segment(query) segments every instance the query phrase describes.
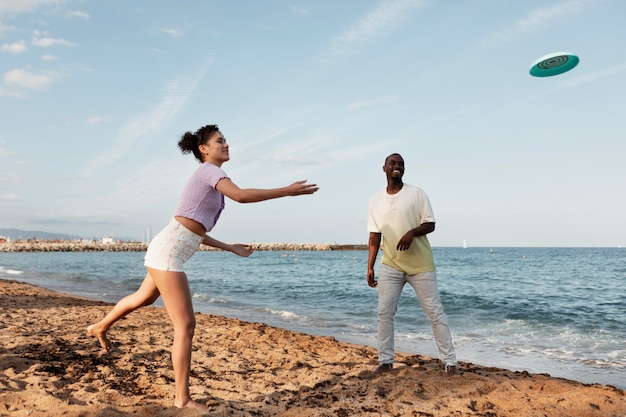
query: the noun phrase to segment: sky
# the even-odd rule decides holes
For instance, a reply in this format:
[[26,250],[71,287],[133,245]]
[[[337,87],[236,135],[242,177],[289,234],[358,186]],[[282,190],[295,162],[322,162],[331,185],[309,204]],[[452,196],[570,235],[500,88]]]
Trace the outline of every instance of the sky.
[[[397,151],[406,159],[405,183],[421,187],[430,198],[438,226],[429,238],[433,246],[516,246],[626,247],[626,2],[619,0],[485,0],[463,1],[397,0],[239,0],[229,1],[159,0],[0,0],[0,227],[70,234],[77,237],[146,240],[169,222],[184,184],[199,164],[192,155],[181,155],[176,143],[185,132],[216,123],[229,142],[231,159],[222,167],[241,188],[275,188],[305,179],[321,187],[317,194],[244,205],[230,200],[211,236],[226,242],[367,244],[367,207],[369,198],[387,185],[382,168],[386,156]],[[532,77],[529,68],[540,56],[567,51],[580,57],[580,64],[569,72],[551,77]]]

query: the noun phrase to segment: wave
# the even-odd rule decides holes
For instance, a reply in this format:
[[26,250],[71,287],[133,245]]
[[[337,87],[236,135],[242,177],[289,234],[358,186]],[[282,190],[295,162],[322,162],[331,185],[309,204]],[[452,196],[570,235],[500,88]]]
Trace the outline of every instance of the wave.
[[294,312],[285,310],[278,310],[267,308],[261,308],[257,310],[264,313],[267,313],[284,318],[295,319],[304,319],[307,317],[299,315]]
[[3,273],[9,275],[20,275],[25,271],[13,269],[7,269],[4,267],[0,266],[0,273]]
[[229,304],[228,300],[206,295],[207,294],[198,293],[194,293],[192,296],[193,299],[206,302],[210,304]]

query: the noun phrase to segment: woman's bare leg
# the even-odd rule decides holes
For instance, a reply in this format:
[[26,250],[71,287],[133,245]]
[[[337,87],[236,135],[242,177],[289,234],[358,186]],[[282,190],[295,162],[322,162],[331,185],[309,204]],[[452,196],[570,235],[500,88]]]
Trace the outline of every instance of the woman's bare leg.
[[98,338],[103,350],[107,351],[111,349],[111,345],[106,334],[109,328],[116,322],[138,308],[144,306],[152,304],[158,298],[160,294],[149,272],[145,277],[139,289],[135,292],[121,299],[107,315],[100,322],[90,325],[87,329],[87,333],[92,336]]
[[172,349],[172,360],[175,379],[175,406],[180,408],[187,407],[205,411],[210,410],[205,406],[192,400],[189,391],[189,381],[191,361],[192,341],[196,323],[193,308],[191,295],[186,274],[182,272],[161,271],[147,268],[163,298],[164,303],[174,328],[174,339]]

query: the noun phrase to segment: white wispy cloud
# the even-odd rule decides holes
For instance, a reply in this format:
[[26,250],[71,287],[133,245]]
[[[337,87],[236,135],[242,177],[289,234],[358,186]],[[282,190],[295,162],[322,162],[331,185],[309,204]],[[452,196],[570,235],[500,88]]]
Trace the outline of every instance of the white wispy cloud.
[[65,14],[67,17],[80,19],[89,20],[91,16],[87,13],[82,11],[77,11],[74,10],[70,11],[66,11]]
[[102,200],[100,206],[104,208],[103,212],[119,205],[119,201],[123,201],[126,209],[133,208],[149,207],[155,204],[163,204],[163,200],[164,190],[173,190],[179,192],[181,172],[180,165],[170,159],[169,161],[149,161],[145,164],[137,167],[137,169],[115,182],[112,186],[111,192],[101,196]]
[[0,147],[0,156],[7,156],[14,155],[15,153],[15,152],[6,148]]
[[16,27],[11,25],[7,25],[3,24],[0,20],[0,35],[2,35],[6,33],[11,32],[16,30]]
[[16,194],[3,194],[5,195],[0,195],[0,199],[5,200],[13,201],[22,199],[21,198],[21,196]]
[[44,47],[54,46],[55,45],[72,46],[75,44],[62,38],[52,38],[47,36],[47,32],[43,32],[38,30],[33,31],[32,44],[37,46]]
[[7,91],[0,88],[0,96],[18,98],[23,96],[23,93],[18,91]]
[[[603,69],[590,73],[586,73],[582,75],[565,79],[550,89],[544,89],[539,93],[527,97],[523,100],[530,102],[542,99],[542,98],[556,93],[564,89],[569,88],[591,82],[594,82],[614,75],[626,71],[626,63]],[[577,71],[575,69],[571,71]]]
[[1,51],[6,52],[17,53],[17,54],[25,52],[29,49],[24,41],[19,41],[9,44],[3,44],[0,48]]
[[626,63],[619,65],[599,70],[594,72],[581,75],[567,80],[562,83],[563,85],[568,87],[595,81],[608,77],[621,72],[626,71]]
[[184,33],[181,30],[173,28],[162,28],[158,31],[160,32],[167,35],[174,37],[178,37],[183,36]]
[[550,7],[541,8],[532,10],[528,15],[514,22],[510,26],[489,34],[482,42],[486,46],[509,42],[548,24],[553,21],[563,17],[580,11],[592,2],[588,0],[569,0]]
[[291,9],[292,13],[300,15],[310,15],[311,13],[308,9],[296,6],[292,6]]
[[58,57],[53,55],[47,54],[45,54],[41,56],[41,59],[45,61],[53,61],[58,60]]
[[366,101],[356,102],[352,103],[348,105],[348,109],[353,110],[364,108],[371,107],[383,104],[390,104],[398,101],[399,97],[398,95],[385,95],[387,96],[380,97],[376,99]]
[[106,115],[108,116],[93,116],[88,118],[87,121],[88,124],[99,124],[110,120],[111,119],[110,116]]
[[0,16],[8,14],[14,14],[18,13],[31,12],[36,10],[42,6],[48,5],[57,6],[63,1],[55,0],[2,0],[0,3]]
[[407,16],[408,12],[424,4],[424,0],[386,0],[378,3],[375,8],[341,34],[335,37],[325,55],[325,60],[330,60],[333,58],[344,55],[349,51],[353,50],[362,44],[378,37],[405,21]]
[[6,84],[22,87],[38,90],[42,90],[55,82],[58,77],[58,75],[54,73],[35,73],[28,70],[20,69],[14,69],[4,74],[3,78]]
[[203,78],[209,69],[211,61],[207,66],[196,74],[183,74],[170,82],[165,86],[160,100],[155,106],[144,113],[137,116],[121,128],[110,150],[104,152],[94,159],[87,162],[81,172],[82,176],[89,176],[119,159],[136,140],[149,133],[158,130],[165,125],[178,113],[194,92],[198,84]]

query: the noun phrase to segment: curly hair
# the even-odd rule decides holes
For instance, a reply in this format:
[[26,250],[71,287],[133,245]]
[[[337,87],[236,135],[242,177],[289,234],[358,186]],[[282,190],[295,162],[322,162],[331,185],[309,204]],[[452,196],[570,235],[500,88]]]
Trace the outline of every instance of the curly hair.
[[193,153],[195,157],[199,162],[203,162],[202,155],[198,147],[207,143],[212,135],[214,133],[219,131],[218,125],[207,125],[197,130],[194,134],[189,131],[184,133],[178,143],[178,146],[183,154]]

